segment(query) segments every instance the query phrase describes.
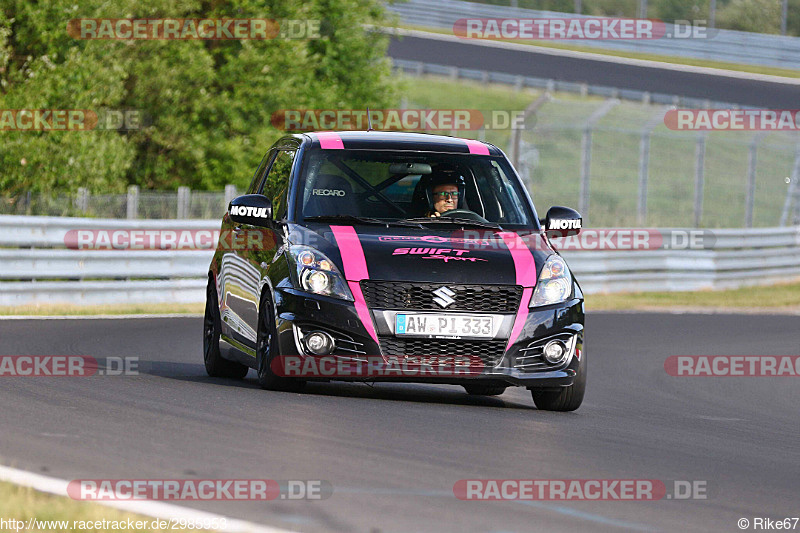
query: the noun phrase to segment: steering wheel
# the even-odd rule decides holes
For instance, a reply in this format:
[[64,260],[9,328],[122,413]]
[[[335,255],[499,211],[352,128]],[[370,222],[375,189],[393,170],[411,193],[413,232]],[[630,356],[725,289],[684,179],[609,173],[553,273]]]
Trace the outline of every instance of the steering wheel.
[[454,209],[441,213],[441,217],[459,218],[468,220],[472,220],[484,223],[490,223],[487,219],[468,209]]

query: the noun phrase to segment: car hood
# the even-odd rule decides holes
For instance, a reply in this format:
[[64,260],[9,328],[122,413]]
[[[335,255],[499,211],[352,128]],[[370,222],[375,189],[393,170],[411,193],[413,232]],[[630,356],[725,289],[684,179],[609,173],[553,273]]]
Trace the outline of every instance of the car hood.
[[354,226],[318,224],[293,225],[289,228],[289,243],[294,244],[307,244],[321,251],[336,263],[348,281],[375,280],[467,284],[501,284],[533,286],[545,261],[554,251],[540,232],[497,230],[451,226],[444,228],[414,228],[361,225]]

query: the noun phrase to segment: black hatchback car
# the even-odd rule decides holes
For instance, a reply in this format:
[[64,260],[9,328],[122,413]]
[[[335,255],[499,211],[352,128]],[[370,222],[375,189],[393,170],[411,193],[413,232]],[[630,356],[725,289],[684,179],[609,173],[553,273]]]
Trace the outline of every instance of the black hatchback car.
[[498,395],[511,385],[527,387],[539,409],[567,411],[580,407],[586,386],[583,293],[562,257],[550,246],[551,230],[562,236],[580,232],[581,216],[571,209],[553,206],[541,222],[523,185],[502,151],[489,143],[435,135],[372,131],[299,134],[283,137],[264,156],[245,195],[233,199],[223,219],[219,244],[210,265],[204,326],[204,361],[210,376],[243,378],[252,367],[262,387],[288,391],[315,380],[430,382],[462,385],[469,394]]

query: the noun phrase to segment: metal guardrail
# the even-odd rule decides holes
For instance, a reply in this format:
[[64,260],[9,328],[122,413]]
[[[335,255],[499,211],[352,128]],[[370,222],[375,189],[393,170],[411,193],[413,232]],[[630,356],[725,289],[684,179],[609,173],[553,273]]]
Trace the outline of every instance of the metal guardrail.
[[[64,245],[69,230],[88,229],[191,229],[216,229],[220,223],[215,220],[189,220],[179,221],[98,219],[0,216],[0,306],[34,304],[199,303],[204,301],[207,270],[213,250],[71,250]],[[612,251],[563,251],[586,293],[634,291],[670,291],[732,288],[800,279],[800,226],[787,228],[713,231],[714,243],[709,249],[695,250]]]
[[[800,38],[729,30],[708,30],[712,38],[696,39],[615,40],[569,40],[559,41],[589,47],[640,53],[749,64],[794,69],[800,68]],[[468,2],[459,0],[408,0],[387,5],[388,10],[396,14],[402,23],[415,26],[439,28],[452,30],[454,23],[460,18],[594,18],[584,15],[533,10]],[[671,24],[667,24],[667,32],[675,31]]]
[[583,83],[568,82],[544,78],[517,75],[500,72],[487,71],[398,59],[393,58],[392,62],[394,70],[399,70],[407,74],[416,75],[430,74],[449,77],[455,79],[465,79],[479,81],[485,83],[496,83],[510,85],[519,89],[525,87],[545,90],[551,92],[557,91],[578,94],[582,96],[595,96],[640,102],[647,104],[656,104],[671,105],[683,108],[741,108],[745,109],[749,107],[725,102],[694,98],[664,93],[659,93]]

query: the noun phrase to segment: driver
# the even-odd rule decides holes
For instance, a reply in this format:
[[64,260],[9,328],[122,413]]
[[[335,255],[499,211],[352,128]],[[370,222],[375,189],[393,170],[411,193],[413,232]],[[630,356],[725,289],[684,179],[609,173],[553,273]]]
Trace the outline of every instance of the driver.
[[442,213],[453,210],[458,208],[459,202],[463,189],[458,185],[463,185],[463,179],[459,176],[443,176],[439,179],[435,179],[431,184],[429,199],[431,209],[427,212],[425,216],[432,217],[440,217]]

